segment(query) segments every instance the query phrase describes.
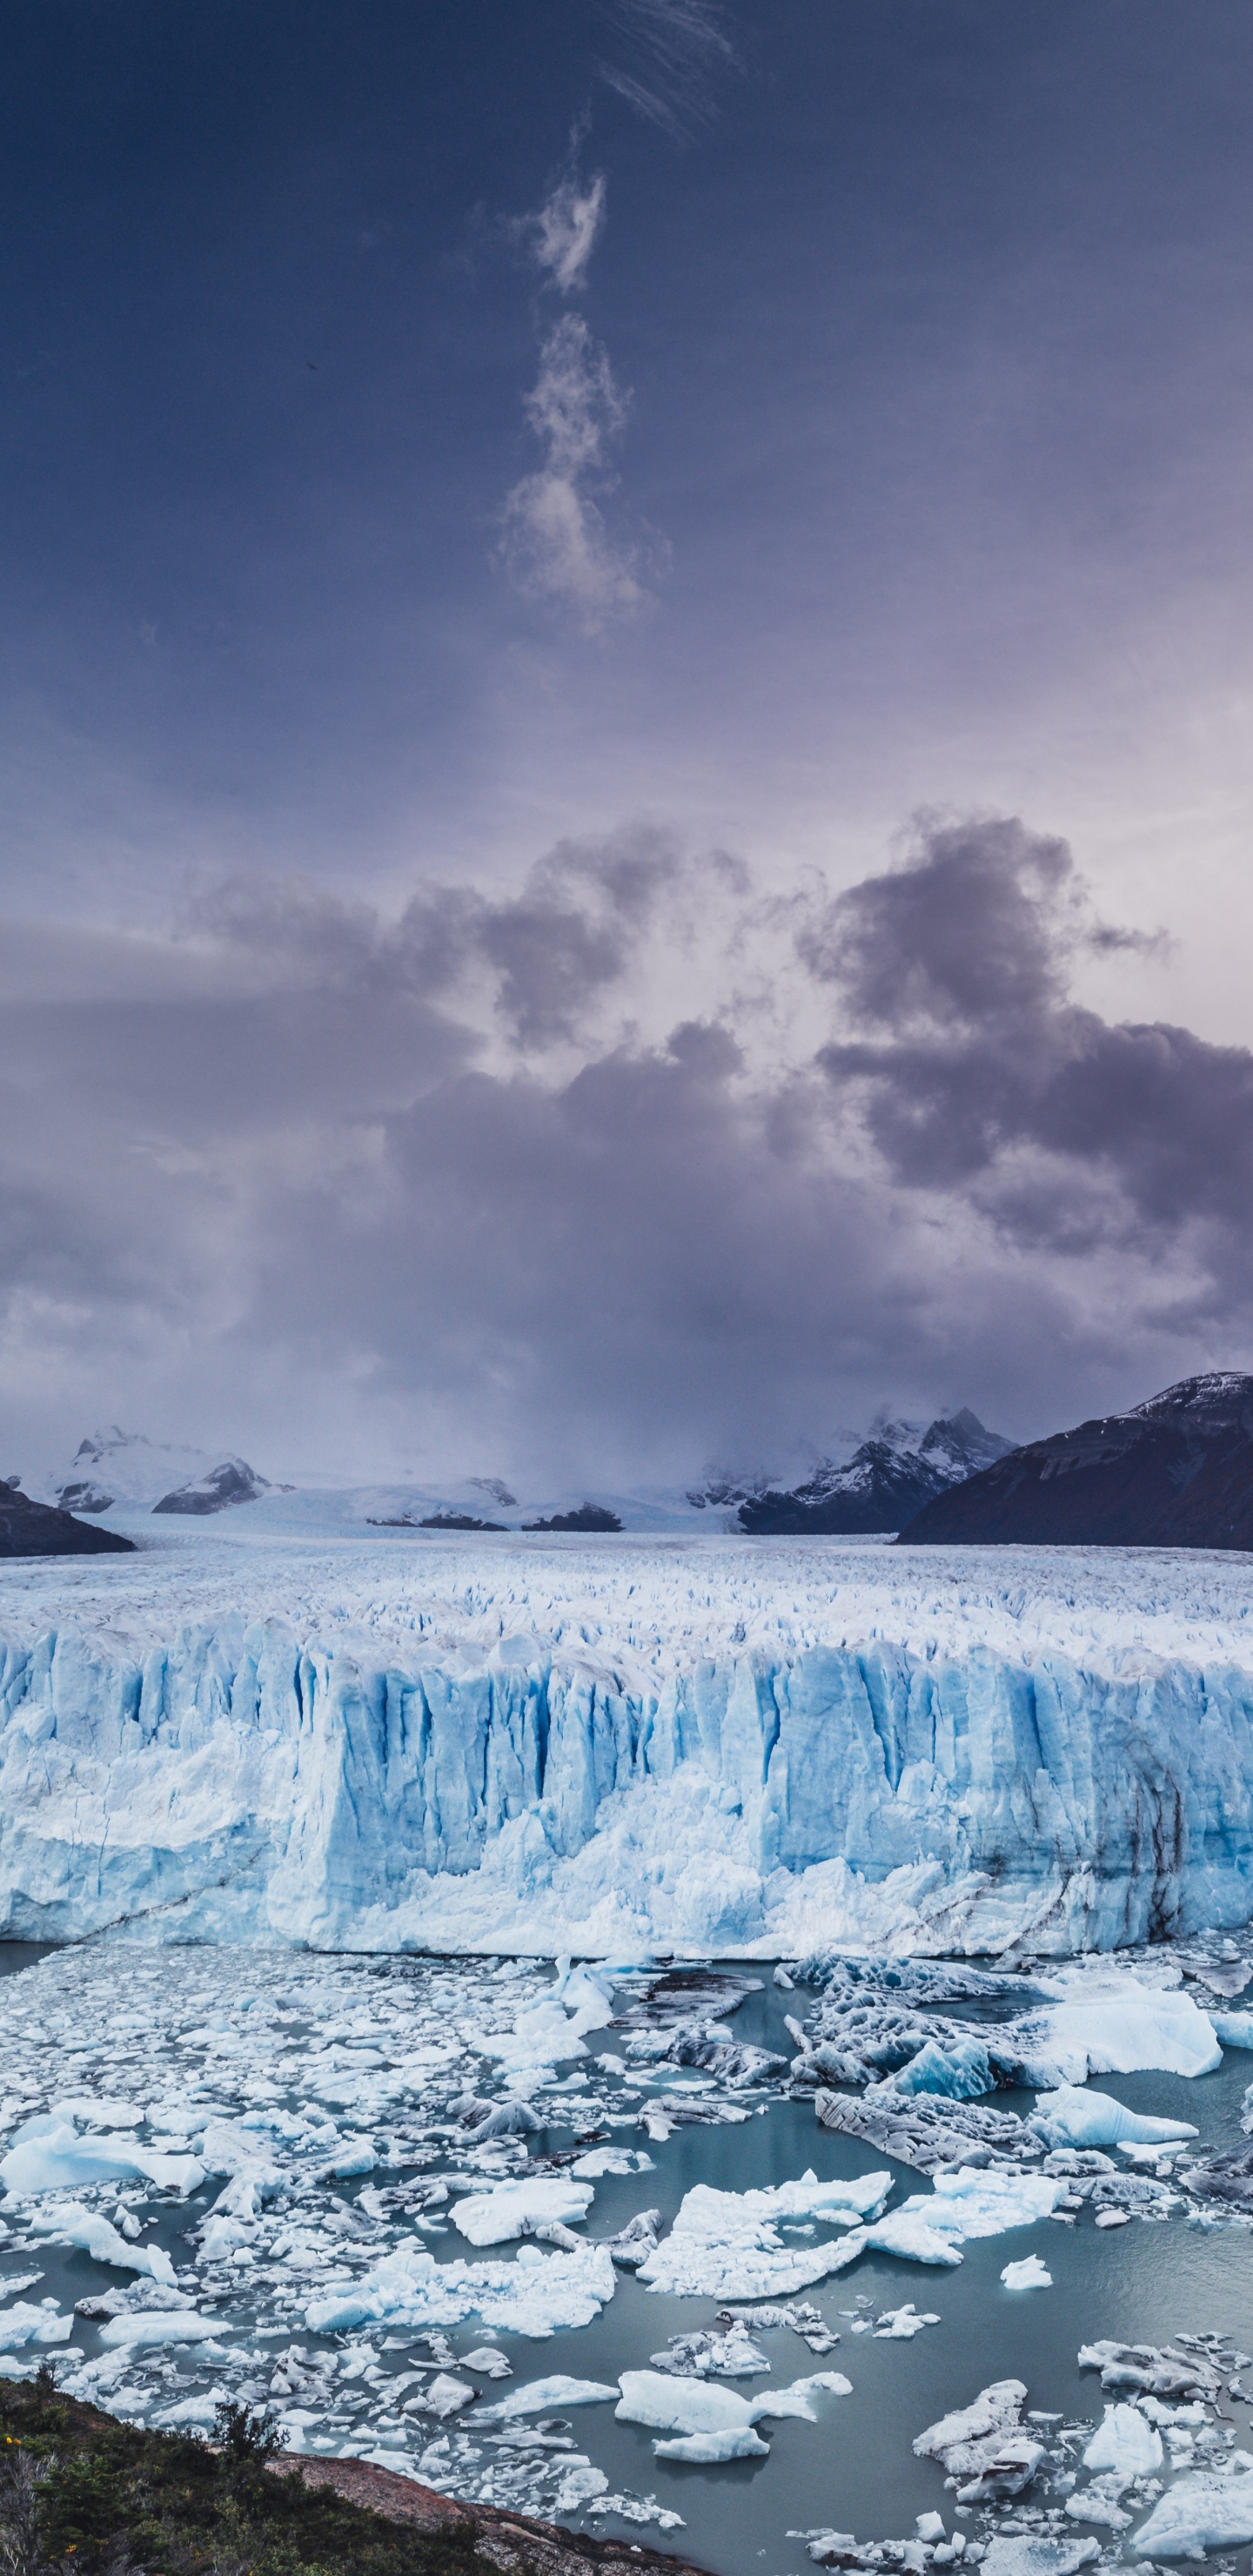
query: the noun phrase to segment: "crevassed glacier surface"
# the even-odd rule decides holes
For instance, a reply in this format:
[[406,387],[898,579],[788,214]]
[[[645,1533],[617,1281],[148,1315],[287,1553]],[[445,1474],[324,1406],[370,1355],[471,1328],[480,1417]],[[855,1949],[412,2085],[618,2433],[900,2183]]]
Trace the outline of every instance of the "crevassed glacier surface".
[[233,1537],[216,1528],[145,1542],[138,1557],[0,1569],[0,1925],[9,1936],[63,1940],[126,1923],[158,1939],[258,1938],[336,1948],[777,1954],[832,1943],[933,1951],[1066,1950],[1247,1921],[1253,1909],[1253,1639],[1243,1561],[1136,1551],[893,1551],[875,1545],[624,1538],[608,1541]]

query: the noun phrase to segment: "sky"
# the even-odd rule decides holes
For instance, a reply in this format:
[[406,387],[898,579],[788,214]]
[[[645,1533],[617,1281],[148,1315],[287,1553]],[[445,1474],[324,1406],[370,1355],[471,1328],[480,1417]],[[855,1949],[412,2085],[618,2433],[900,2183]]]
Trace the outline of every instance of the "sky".
[[1253,1367],[1249,838],[1253,776],[1253,16],[1225,0],[715,0],[376,1],[45,1],[13,23],[1,107],[0,998],[0,1469],[34,1471],[102,1422],[247,1455],[264,1472],[665,1482],[821,1450],[886,1407],[920,1417],[964,1403],[1017,1439],[1140,1399],[1197,1367]]

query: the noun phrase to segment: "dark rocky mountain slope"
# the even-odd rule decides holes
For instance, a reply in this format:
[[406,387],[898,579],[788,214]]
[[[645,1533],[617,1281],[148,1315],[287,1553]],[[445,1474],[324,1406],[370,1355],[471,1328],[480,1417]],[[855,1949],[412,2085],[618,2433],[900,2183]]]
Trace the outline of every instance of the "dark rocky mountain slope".
[[901,1544],[1068,1544],[1253,1549],[1253,1376],[1213,1372],[1184,1380],[1127,1413],[1096,1419],[1020,1448],[925,1504],[900,1532]]
[[739,1525],[751,1535],[853,1535],[898,1532],[926,1503],[1009,1451],[1012,1444],[988,1430],[968,1408],[935,1421],[923,1433],[908,1424],[888,1424],[868,1438],[843,1465],[824,1463],[802,1485],[787,1491],[768,1490],[748,1496],[739,1507]]
[[75,1519],[69,1512],[34,1501],[11,1484],[0,1484],[0,1559],[112,1552],[133,1552],[133,1543],[119,1534]]

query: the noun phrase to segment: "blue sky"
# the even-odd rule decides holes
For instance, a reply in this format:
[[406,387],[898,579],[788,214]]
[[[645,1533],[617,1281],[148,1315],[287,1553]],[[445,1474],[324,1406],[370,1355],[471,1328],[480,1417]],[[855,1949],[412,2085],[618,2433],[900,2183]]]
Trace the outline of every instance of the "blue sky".
[[[760,1455],[892,1403],[967,1402],[1024,1436],[1208,1362],[1250,1360],[1243,1165],[1250,766],[1253,22],[1237,7],[972,0],[612,0],[515,7],[54,5],[18,22],[1,109],[5,241],[0,763],[6,804],[0,969],[10,1027],[0,1397],[22,1455],[105,1418],[307,1464],[523,1467],[538,1448],[571,1472],[680,1473],[711,1453]],[[891,899],[829,907],[907,874],[930,942],[951,904],[979,963],[977,1005],[902,967],[913,1010],[874,1024],[917,1119],[920,1046],[938,1102],[990,1082],[985,1161],[901,1159],[866,1067],[865,976],[812,964],[866,919],[899,963]],[[1107,1088],[1066,1128],[1054,1092],[1078,1060],[1115,1086],[1113,1030],[1171,1030],[1135,1135]],[[1004,1010],[1027,956],[1034,1108],[1003,1117]],[[1163,1135],[1198,1178],[1190,1195],[1161,1181]],[[1060,837],[1074,854],[1063,882],[1038,857]]]

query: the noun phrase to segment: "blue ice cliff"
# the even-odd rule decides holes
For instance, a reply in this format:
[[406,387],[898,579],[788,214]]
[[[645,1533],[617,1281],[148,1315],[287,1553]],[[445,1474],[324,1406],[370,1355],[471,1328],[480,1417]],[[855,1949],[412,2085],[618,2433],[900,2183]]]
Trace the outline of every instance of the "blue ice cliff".
[[831,1942],[981,1952],[1023,1944],[1055,1954],[1247,1920],[1253,1910],[1253,1639],[1246,1637],[1240,1566],[998,1552],[995,1566],[862,1547],[744,1549],[732,1541],[566,1545],[238,1546],[206,1538],[149,1556],[9,1571],[0,1600],[0,1928],[10,1936],[66,1941],[122,1924],[158,1939],[246,1937],[339,1948],[560,1951],[633,1958],[650,1951],[791,1953]]

